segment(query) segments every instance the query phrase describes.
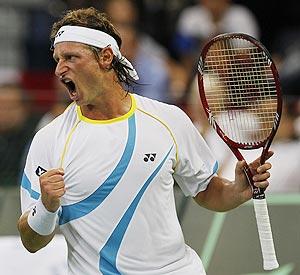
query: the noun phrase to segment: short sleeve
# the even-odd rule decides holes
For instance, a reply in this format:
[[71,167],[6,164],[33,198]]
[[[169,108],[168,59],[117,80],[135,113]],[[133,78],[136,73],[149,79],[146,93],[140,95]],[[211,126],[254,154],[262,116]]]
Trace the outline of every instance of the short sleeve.
[[52,149],[44,134],[42,132],[38,132],[34,137],[29,149],[22,177],[20,190],[21,202],[21,209],[23,213],[30,209],[40,197],[40,192],[39,177],[46,171],[51,168],[51,156],[49,153]]
[[177,123],[174,132],[178,150],[178,162],[174,174],[174,178],[186,196],[195,196],[200,192],[205,190],[211,179],[216,173],[218,169],[218,163],[215,157],[203,138],[187,115],[181,111],[177,120],[176,121]]

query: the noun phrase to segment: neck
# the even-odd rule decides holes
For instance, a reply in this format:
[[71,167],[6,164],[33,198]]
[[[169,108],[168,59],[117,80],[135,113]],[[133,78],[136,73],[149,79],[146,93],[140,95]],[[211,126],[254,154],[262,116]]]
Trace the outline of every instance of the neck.
[[132,104],[130,95],[126,91],[122,90],[122,92],[116,93],[113,95],[109,93],[106,97],[105,95],[99,99],[99,101],[94,104],[90,104],[81,106],[82,115],[90,119],[95,120],[107,120],[117,118],[122,116],[129,112]]

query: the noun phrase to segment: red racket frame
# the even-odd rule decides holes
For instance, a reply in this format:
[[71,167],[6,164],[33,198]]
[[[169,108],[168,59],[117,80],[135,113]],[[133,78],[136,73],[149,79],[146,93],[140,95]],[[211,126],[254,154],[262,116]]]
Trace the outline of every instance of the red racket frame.
[[[202,50],[198,65],[198,84],[199,92],[202,104],[209,121],[209,122],[218,134],[229,147],[234,154],[238,160],[245,160],[241,153],[238,149],[243,149],[248,150],[255,149],[263,147],[260,161],[262,165],[265,162],[266,156],[277,130],[279,126],[281,116],[282,108],[282,102],[281,89],[278,72],[269,52],[262,43],[250,36],[246,34],[242,33],[225,33],[227,34],[222,34],[215,37],[206,43]],[[243,144],[237,143],[229,138],[222,130],[214,119],[209,107],[205,94],[204,88],[203,77],[203,69],[205,65],[205,60],[207,53],[212,45],[216,42],[221,41],[227,40],[232,38],[243,39],[248,41],[255,45],[260,51],[265,53],[268,58],[270,62],[270,68],[272,72],[274,79],[276,88],[277,98],[277,110],[272,129],[268,137],[264,140],[255,144]],[[265,198],[264,190],[258,188],[253,185],[252,174],[248,165],[245,168],[245,172],[249,182],[252,186],[253,190],[253,199],[261,199]]]

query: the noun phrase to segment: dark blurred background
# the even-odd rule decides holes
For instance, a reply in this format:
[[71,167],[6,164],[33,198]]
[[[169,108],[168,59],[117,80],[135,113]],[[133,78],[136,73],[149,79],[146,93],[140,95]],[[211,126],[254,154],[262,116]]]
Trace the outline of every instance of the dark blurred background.
[[[220,175],[231,177],[235,160],[219,143],[213,135],[203,114],[195,82],[195,66],[203,44],[214,35],[225,32],[245,32],[259,39],[269,50],[278,69],[280,76],[284,101],[282,121],[272,147],[276,154],[272,159],[273,166],[269,194],[293,196],[282,198],[287,204],[290,197],[296,207],[300,201],[300,156],[300,33],[300,0],[273,1],[251,0],[135,0],[0,0],[0,184],[0,236],[17,236],[16,222],[20,214],[19,187],[27,150],[34,134],[64,111],[70,101],[62,86],[54,75],[55,63],[52,58],[49,36],[52,24],[67,10],[92,6],[108,13],[112,21],[119,31],[123,40],[121,51],[133,63],[140,75],[140,82],[132,87],[133,92],[179,106],[189,115],[218,158],[220,165]],[[178,190],[177,197],[179,215],[189,242],[196,243],[197,235],[193,210],[186,212],[186,200],[182,200],[182,195]],[[285,274],[299,274],[299,266],[295,270]],[[205,241],[206,233],[200,237],[202,246]],[[300,242],[299,234],[290,239]],[[279,199],[274,201],[274,205],[283,201]],[[295,224],[300,221],[291,217]]]

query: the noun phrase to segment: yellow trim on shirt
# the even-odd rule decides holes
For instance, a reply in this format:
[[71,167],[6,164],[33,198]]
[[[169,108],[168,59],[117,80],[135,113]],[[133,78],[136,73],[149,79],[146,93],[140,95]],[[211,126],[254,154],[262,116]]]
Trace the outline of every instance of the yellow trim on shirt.
[[127,119],[132,116],[136,109],[136,103],[135,99],[133,95],[129,94],[131,98],[131,107],[129,111],[125,114],[119,117],[111,119],[105,120],[96,120],[90,119],[84,116],[81,111],[80,106],[77,106],[77,112],[79,120],[82,121],[89,123],[96,124],[108,124],[120,121]]
[[68,147],[70,141],[72,136],[80,121],[80,120],[75,123],[75,124],[72,128],[70,132],[71,133],[69,133],[64,146],[62,154],[61,153],[60,163],[59,167],[63,168],[63,164],[64,160]]
[[171,136],[173,140],[175,145],[176,151],[175,158],[176,156],[176,163],[174,168],[173,169],[175,170],[177,166],[178,162],[178,145],[176,141],[175,137],[168,125],[163,121],[159,118],[154,115],[153,115],[150,113],[141,109],[138,106],[137,109],[138,110],[147,115],[153,118],[159,122],[167,129]]

